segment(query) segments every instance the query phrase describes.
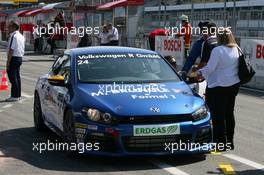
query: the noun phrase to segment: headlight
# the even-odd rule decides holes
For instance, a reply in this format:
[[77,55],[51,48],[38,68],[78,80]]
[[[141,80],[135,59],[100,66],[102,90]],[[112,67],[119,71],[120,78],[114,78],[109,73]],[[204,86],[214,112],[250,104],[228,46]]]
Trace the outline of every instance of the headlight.
[[115,119],[111,114],[107,113],[103,113],[96,109],[90,108],[84,108],[82,111],[86,114],[89,120],[100,123],[109,124],[114,124],[115,120]]
[[203,106],[204,107],[199,108],[197,111],[192,114],[193,121],[195,122],[203,119],[207,117],[208,116],[208,112],[207,107]]
[[95,121],[99,121],[100,119],[100,112],[96,109],[91,109],[91,108],[87,110],[87,116],[88,116],[90,120]]

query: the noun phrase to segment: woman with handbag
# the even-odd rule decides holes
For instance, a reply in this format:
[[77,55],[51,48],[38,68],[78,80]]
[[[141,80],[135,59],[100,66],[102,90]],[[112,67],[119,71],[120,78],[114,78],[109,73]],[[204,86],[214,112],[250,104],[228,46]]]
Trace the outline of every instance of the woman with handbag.
[[213,124],[213,142],[217,145],[216,150],[223,151],[229,149],[234,149],[234,141],[233,143],[235,125],[234,110],[236,97],[238,93],[240,80],[238,75],[239,59],[239,55],[238,46],[232,33],[230,29],[226,28],[222,33],[218,33],[217,36],[218,46],[213,49],[208,63],[204,68],[200,69],[197,73],[198,76],[203,76],[207,81],[208,86],[206,92],[206,101],[210,110]]

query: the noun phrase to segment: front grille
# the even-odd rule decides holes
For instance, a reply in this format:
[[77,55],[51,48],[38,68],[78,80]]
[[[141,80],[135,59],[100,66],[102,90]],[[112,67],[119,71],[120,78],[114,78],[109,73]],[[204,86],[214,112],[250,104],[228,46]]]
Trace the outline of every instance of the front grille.
[[192,137],[192,135],[190,134],[180,134],[182,135],[163,136],[140,136],[122,137],[122,141],[125,148],[127,152],[164,152],[165,150],[165,142],[166,144],[173,143],[179,143],[180,141],[183,143],[188,143],[191,141]]
[[151,124],[168,123],[176,123],[181,122],[192,121],[192,118],[190,114],[181,114],[183,115],[178,115],[160,116],[135,116],[127,117],[129,116],[120,117],[120,119],[118,121],[119,124]]
[[85,139],[85,143],[90,143],[94,144],[95,143],[99,143],[99,151],[108,152],[117,152],[116,141],[114,137],[110,135],[105,134],[101,136],[99,135],[87,135]]

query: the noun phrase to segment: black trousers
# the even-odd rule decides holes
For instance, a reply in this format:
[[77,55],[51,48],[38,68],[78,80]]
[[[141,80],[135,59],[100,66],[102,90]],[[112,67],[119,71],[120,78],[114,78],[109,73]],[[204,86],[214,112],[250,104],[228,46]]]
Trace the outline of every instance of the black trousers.
[[41,51],[41,38],[36,38],[34,44],[34,51],[36,52],[37,51]]
[[155,38],[149,37],[149,40],[150,50],[155,51]]
[[104,43],[100,44],[100,46],[109,46],[110,44],[111,43],[102,44]]
[[113,46],[118,46],[119,45],[119,41],[117,40],[113,40],[109,42],[111,43],[108,45]]
[[20,67],[22,63],[22,57],[12,57],[11,61],[10,62],[9,69],[7,71],[8,77],[11,84],[11,97],[21,97],[21,84],[20,71]]
[[50,46],[51,47],[50,54],[53,54],[54,52],[55,47],[56,49],[56,45],[55,40],[49,38],[47,41],[47,42]]
[[228,87],[223,87],[207,88],[206,91],[206,101],[210,110],[212,119],[213,127],[213,139],[214,143],[233,143],[235,124],[234,109],[236,97],[238,93],[239,88],[239,84],[235,84],[235,85]]

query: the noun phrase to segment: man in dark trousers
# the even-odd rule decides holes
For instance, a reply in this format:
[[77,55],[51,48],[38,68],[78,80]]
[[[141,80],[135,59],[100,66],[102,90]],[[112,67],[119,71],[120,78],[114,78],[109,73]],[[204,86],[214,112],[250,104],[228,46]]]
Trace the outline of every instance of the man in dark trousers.
[[107,25],[107,26],[109,33],[108,39],[110,40],[110,45],[113,46],[118,46],[119,44],[119,33],[117,28],[115,27],[110,23],[108,24]]
[[12,20],[8,26],[8,30],[10,37],[8,42],[7,53],[7,62],[6,64],[7,68],[7,72],[9,80],[10,81],[12,86],[11,89],[11,97],[5,100],[8,102],[12,102],[19,101],[21,98],[21,86],[20,71],[20,67],[22,63],[22,57],[24,56],[25,46],[25,39],[23,35],[19,32],[19,25],[15,22],[13,21]]

